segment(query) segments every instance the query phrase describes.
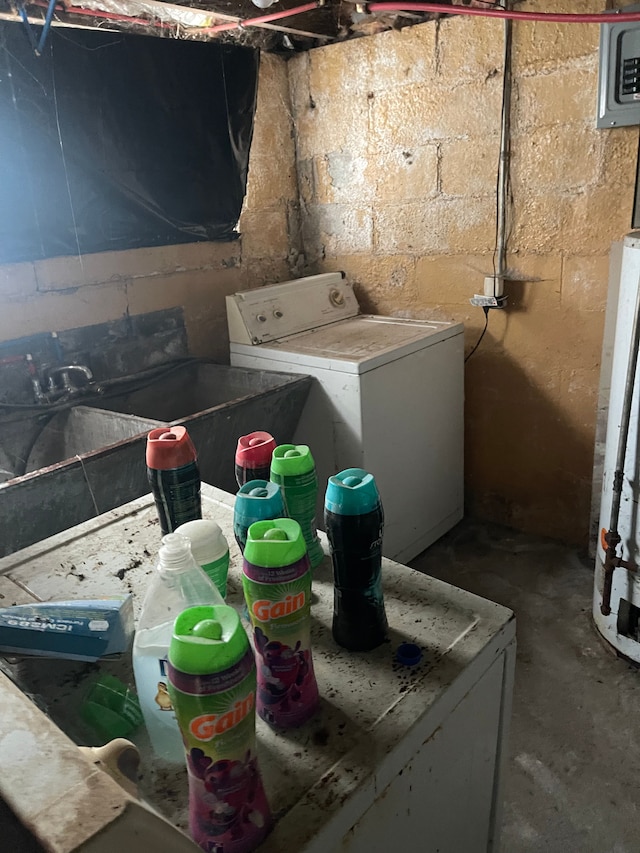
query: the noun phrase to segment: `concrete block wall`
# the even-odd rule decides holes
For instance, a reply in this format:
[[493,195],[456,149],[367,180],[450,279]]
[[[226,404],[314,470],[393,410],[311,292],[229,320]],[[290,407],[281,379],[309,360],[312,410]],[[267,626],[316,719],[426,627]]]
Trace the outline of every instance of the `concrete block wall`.
[[[502,62],[502,24],[496,20],[452,18],[320,48],[289,60],[263,55],[246,203],[240,220],[241,240],[227,244],[195,244],[0,266],[0,341],[175,308],[183,310],[191,354],[228,359],[224,294],[308,272],[343,269],[356,285],[364,310],[406,317],[463,320],[468,351],[478,338],[485,317],[467,302],[492,270]],[[509,310],[491,313],[488,333],[466,369],[466,488],[470,513],[584,545],[587,536],[596,403],[610,244],[630,229],[638,129],[595,130],[598,26],[517,23],[514,29],[514,75],[512,199],[509,238]],[[556,0],[554,11],[601,11],[599,0]],[[517,8],[548,9],[548,4],[527,1]]]
[[[466,491],[469,511],[484,518],[584,545],[587,538],[597,392],[610,245],[630,229],[637,148],[637,128],[595,129],[599,28],[593,25],[517,23],[514,27],[513,156],[508,250],[509,309],[491,312],[487,335],[466,368]],[[365,310],[403,317],[463,320],[468,352],[476,342],[484,324],[484,313],[467,302],[474,292],[482,292],[483,276],[492,273],[502,77],[503,24],[492,19],[452,18],[317,49],[288,62],[295,128],[303,245],[311,271],[343,269],[356,286]],[[558,0],[553,11],[600,12],[599,0]],[[524,2],[517,8],[549,10],[549,3]]]
[[60,257],[36,262],[0,266],[0,342],[43,332],[58,331],[113,321],[127,314],[134,316],[178,307],[183,310],[190,354],[228,362],[228,342],[224,296],[268,280],[276,281],[288,275],[290,261],[296,262],[296,253],[290,256],[289,232],[296,233],[298,196],[286,64],[278,57],[264,56],[261,63],[258,102],[253,145],[251,152],[247,198],[240,222],[241,240],[229,243],[196,243],[72,257]]

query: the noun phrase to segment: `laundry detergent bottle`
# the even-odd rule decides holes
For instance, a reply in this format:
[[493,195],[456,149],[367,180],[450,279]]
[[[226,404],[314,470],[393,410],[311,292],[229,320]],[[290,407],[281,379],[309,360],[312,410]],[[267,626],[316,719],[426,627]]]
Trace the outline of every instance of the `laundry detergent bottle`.
[[234,534],[237,544],[243,554],[249,528],[254,522],[279,518],[286,516],[280,487],[276,484],[265,480],[252,480],[241,486],[236,496],[234,507]]
[[197,605],[224,604],[224,600],[211,580],[194,560],[188,539],[178,533],[163,537],[156,570],[147,589],[136,628],[132,653],[135,681],[138,697],[153,750],[158,758],[171,763],[183,763],[184,751],[173,708],[168,694],[167,671],[167,658],[175,619],[184,609]]
[[238,440],[235,458],[235,472],[237,484],[241,486],[252,480],[268,480],[272,455],[276,445],[276,441],[270,433],[262,431],[255,431],[245,436],[241,436]]
[[252,628],[257,667],[257,712],[271,727],[283,729],[299,726],[308,720],[316,710],[319,698],[310,645],[311,574],[304,539],[299,525],[294,519],[277,519],[253,523],[249,529],[244,553],[243,570],[243,587]]
[[208,519],[198,519],[186,523],[177,528],[176,532],[188,538],[190,542],[194,558],[215,585],[223,598],[226,599],[227,589],[227,579],[230,560],[229,546],[221,529],[215,521]]
[[325,499],[324,521],[329,542],[334,574],[334,607],[332,633],[338,644],[351,651],[367,651],[381,644],[386,639],[387,623],[381,581],[381,569],[384,517],[382,505],[373,475],[359,468],[351,468],[329,478]]
[[201,483],[196,450],[185,427],[180,426],[158,428],[150,431],[147,436],[146,453],[147,478],[153,495],[163,536],[173,532],[182,524],[192,520],[201,518]]
[[272,457],[270,479],[280,486],[287,515],[299,523],[304,537],[311,567],[315,568],[322,560],[324,555],[317,535],[316,512],[316,503],[318,492],[318,482],[314,460],[308,445],[288,445],[276,446]]
[[188,608],[176,619],[169,651],[169,695],[177,717],[186,753],[189,789],[189,828],[194,841],[208,853],[249,853],[263,841],[271,826],[270,810],[257,763],[255,721],[256,671],[255,660],[247,635],[235,610],[227,605]]

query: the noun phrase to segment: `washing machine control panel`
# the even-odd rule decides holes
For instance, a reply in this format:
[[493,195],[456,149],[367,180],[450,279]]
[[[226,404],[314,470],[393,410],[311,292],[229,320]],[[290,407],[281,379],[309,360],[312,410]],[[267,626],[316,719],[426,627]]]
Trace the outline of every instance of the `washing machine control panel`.
[[306,277],[296,280],[240,292],[226,298],[230,342],[258,344],[279,339],[326,325],[339,320],[355,316],[359,313],[359,307],[352,286],[345,281],[343,274],[338,272]]

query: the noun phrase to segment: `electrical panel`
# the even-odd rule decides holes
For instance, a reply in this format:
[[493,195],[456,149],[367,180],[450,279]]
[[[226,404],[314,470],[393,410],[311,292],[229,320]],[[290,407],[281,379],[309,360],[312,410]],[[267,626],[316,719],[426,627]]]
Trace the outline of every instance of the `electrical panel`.
[[[601,24],[600,35],[598,111],[597,126],[601,128],[634,125],[640,125],[640,22],[614,24]],[[640,11],[640,3],[623,8],[625,12]],[[616,13],[611,12],[613,21]]]

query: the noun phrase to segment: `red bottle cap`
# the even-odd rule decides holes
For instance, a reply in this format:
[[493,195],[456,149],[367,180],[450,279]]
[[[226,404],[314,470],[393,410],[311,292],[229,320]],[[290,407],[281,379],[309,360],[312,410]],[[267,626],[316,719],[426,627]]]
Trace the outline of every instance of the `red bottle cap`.
[[180,467],[195,462],[197,458],[197,453],[185,427],[181,426],[157,428],[148,433],[146,449],[146,461],[147,467],[157,470],[167,470]]
[[235,458],[235,463],[238,467],[251,469],[252,468],[262,468],[270,465],[273,452],[276,446],[276,441],[269,433],[261,431],[256,431],[239,438]]

